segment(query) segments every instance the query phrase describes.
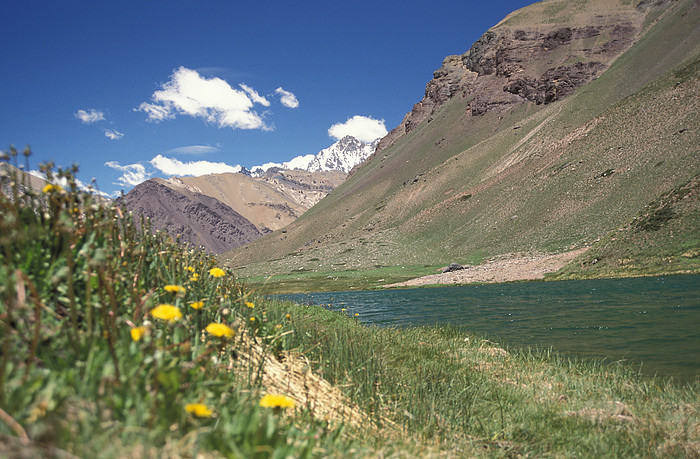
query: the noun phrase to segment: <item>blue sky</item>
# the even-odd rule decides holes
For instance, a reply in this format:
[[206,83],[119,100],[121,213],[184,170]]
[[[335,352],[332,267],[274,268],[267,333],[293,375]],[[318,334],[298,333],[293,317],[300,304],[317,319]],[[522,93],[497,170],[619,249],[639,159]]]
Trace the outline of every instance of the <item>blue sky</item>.
[[528,0],[478,1],[362,1],[348,2],[308,1],[260,1],[249,3],[225,1],[3,1],[0,13],[3,21],[0,57],[4,69],[0,78],[0,148],[32,146],[32,168],[49,159],[62,166],[80,165],[79,179],[87,183],[94,177],[101,191],[110,194],[128,191],[139,179],[222,171],[241,165],[248,168],[268,162],[285,162],[299,155],[314,154],[332,144],[341,133],[365,135],[392,129],[422,96],[427,83],[446,55],[464,53],[479,36],[510,12],[533,2]]

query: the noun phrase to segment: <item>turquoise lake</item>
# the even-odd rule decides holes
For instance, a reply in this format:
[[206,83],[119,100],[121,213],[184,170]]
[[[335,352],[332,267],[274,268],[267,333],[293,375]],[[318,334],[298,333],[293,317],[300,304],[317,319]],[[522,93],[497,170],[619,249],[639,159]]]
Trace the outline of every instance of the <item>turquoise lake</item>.
[[435,325],[459,327],[483,335],[492,341],[512,347],[552,348],[572,356],[602,358],[612,362],[624,360],[647,375],[669,376],[680,382],[693,381],[700,374],[700,275],[642,278],[538,282],[356,292],[329,292],[278,296],[298,303],[324,305],[338,311],[345,307],[350,314],[359,314],[358,319],[368,325],[401,327]]

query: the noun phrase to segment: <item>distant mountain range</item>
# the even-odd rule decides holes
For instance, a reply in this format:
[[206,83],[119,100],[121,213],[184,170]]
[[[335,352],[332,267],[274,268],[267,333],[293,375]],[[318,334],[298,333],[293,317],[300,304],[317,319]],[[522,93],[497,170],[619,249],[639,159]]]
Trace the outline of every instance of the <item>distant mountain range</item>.
[[366,144],[349,135],[316,154],[300,156],[282,164],[270,163],[237,173],[213,174],[196,177],[175,177],[165,180],[157,178],[149,180],[138,185],[117,201],[122,204],[137,217],[148,216],[152,230],[165,230],[172,236],[195,246],[200,246],[213,253],[220,253],[242,245],[289,224],[322,199],[345,180],[348,173],[375,151],[377,142]]

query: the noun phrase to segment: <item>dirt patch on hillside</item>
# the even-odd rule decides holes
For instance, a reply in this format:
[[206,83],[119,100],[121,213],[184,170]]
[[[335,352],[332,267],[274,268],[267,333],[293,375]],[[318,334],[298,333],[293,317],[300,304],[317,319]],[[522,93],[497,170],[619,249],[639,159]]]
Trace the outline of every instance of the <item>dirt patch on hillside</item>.
[[442,284],[494,283],[528,280],[535,280],[542,279],[546,273],[555,272],[562,268],[575,258],[585,252],[589,248],[582,248],[558,254],[520,256],[516,255],[506,255],[492,259],[480,265],[472,266],[465,266],[462,270],[425,276],[403,282],[388,285],[385,287],[403,287]]

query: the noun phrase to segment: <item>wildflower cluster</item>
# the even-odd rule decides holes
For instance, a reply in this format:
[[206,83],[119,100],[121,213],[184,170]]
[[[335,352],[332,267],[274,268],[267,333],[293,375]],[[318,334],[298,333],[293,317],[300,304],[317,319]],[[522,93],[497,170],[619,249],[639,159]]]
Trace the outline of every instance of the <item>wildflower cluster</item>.
[[[273,323],[268,319],[266,308],[257,306],[255,299],[246,296],[240,297],[240,289],[235,282],[235,278],[219,267],[208,267],[205,259],[197,263],[184,263],[173,272],[163,272],[164,276],[172,281],[163,285],[152,298],[154,304],[143,318],[143,324],[130,326],[130,337],[132,342],[137,343],[144,349],[153,349],[159,357],[160,365],[172,365],[175,361],[183,364],[194,357],[195,361],[211,355],[214,362],[219,362],[235,351],[241,341],[236,339],[240,332],[236,327],[247,327],[250,334],[257,335],[274,352],[279,353],[285,346],[283,323]],[[204,419],[216,416],[216,410],[206,403],[187,403],[183,409],[194,419]],[[273,406],[284,408],[293,407],[293,401],[268,396],[259,402],[261,407]],[[204,278],[199,276],[200,271],[206,274]]]

